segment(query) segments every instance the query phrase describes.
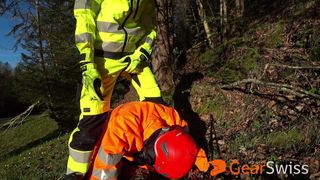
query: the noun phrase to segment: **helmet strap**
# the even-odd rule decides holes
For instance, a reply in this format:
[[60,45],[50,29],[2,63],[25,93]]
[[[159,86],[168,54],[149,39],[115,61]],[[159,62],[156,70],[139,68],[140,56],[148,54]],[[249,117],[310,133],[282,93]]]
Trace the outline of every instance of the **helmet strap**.
[[171,130],[170,129],[169,127],[162,127],[164,128],[160,128],[153,133],[144,143],[142,150],[134,155],[138,165],[148,165],[153,166],[155,162],[155,154],[154,145],[157,139],[163,134]]

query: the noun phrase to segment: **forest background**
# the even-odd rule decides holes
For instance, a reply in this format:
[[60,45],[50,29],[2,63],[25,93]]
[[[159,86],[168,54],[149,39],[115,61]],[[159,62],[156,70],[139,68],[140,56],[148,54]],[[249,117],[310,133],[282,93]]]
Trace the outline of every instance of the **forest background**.
[[[189,122],[192,135],[201,146],[205,148],[210,160],[219,158],[226,160],[236,159],[244,163],[272,160],[279,163],[308,164],[309,173],[303,176],[288,174],[274,174],[272,178],[288,179],[293,178],[315,179],[320,177],[320,121],[320,0],[157,0],[158,36],[153,55],[152,67],[167,103],[177,109],[181,116]],[[15,48],[22,47],[26,53],[21,54],[21,61],[13,68],[7,63],[0,63],[0,160],[0,178],[7,179],[57,179],[64,173],[67,154],[67,136],[76,125],[79,108],[76,96],[81,79],[79,68],[79,55],[74,42],[75,20],[73,16],[74,0],[1,0],[0,5],[0,15],[6,15],[18,22],[8,34],[16,39]],[[119,79],[111,102],[113,107],[128,101],[137,100],[136,94],[125,79]],[[209,179],[208,173],[199,173],[195,171],[188,175],[188,179]],[[232,178],[266,178],[266,176],[230,176],[226,173],[218,175],[219,179]],[[18,173],[12,173],[11,169],[20,169]]]

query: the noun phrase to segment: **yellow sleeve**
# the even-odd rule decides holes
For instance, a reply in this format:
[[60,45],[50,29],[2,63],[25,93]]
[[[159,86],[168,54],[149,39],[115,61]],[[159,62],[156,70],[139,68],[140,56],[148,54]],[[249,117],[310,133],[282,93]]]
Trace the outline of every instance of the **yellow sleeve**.
[[[147,52],[143,52],[144,54],[150,56],[147,58],[151,59],[151,56],[153,48],[154,43],[156,39],[157,33],[157,29],[156,16],[155,12],[156,6],[154,1],[150,1],[147,10],[143,13],[146,14],[142,19],[141,22],[144,27],[142,28],[148,29],[148,33],[142,41],[141,45],[138,48],[138,50],[143,49]],[[147,53],[149,54],[146,54]]]
[[75,1],[74,10],[74,15],[76,19],[76,24],[75,37],[76,45],[81,55],[85,55],[84,59],[80,59],[82,60],[91,61],[92,63],[94,56],[94,46],[96,27],[96,16],[99,11],[100,11],[100,7],[101,3],[104,0],[77,0]]
[[148,56],[149,59],[151,59],[151,56],[153,48],[154,43],[156,38],[156,34],[157,34],[155,29],[153,29],[146,37],[144,40],[144,43],[137,49],[143,49],[147,52],[143,52],[144,54]]

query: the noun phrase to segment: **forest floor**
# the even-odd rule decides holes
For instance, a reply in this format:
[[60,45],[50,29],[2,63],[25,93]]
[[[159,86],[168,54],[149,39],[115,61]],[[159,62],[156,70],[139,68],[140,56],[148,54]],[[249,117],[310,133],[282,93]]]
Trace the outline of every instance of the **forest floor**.
[[[222,159],[228,162],[235,159],[240,162],[239,166],[226,168],[230,171],[239,167],[244,164],[265,163],[272,160],[278,164],[308,165],[309,170],[307,175],[299,175],[292,173],[267,175],[246,175],[230,176],[234,178],[249,179],[265,177],[267,179],[320,179],[320,67],[320,12],[319,2],[313,1],[313,3],[301,4],[294,6],[284,7],[281,12],[270,12],[271,16],[248,20],[248,27],[241,32],[236,31],[227,41],[213,49],[203,52],[203,46],[199,46],[187,51],[187,59],[183,69],[177,73],[176,89],[169,94],[173,97],[172,104],[190,124],[192,133],[199,143],[207,150],[210,160],[217,159]],[[227,172],[220,174],[217,178],[230,178]]]
[[[217,175],[214,179],[320,179],[320,40],[320,7],[318,1],[311,1],[307,3],[298,3],[294,6],[278,7],[278,11],[252,15],[250,19],[245,20],[234,27],[230,27],[230,34],[228,40],[212,49],[208,49],[204,43],[200,43],[186,52],[185,63],[178,66],[184,66],[175,75],[175,89],[164,93],[164,98],[167,103],[175,108],[185,120],[189,122],[191,133],[201,147],[206,150],[209,160],[221,159],[229,163],[233,160],[239,160],[238,166],[227,167],[227,172]],[[57,131],[57,125],[44,114],[36,116],[31,116],[30,120],[9,130],[0,129],[1,136],[0,161],[0,179],[58,179],[65,171],[67,152],[67,141],[69,134],[61,134]],[[264,163],[272,161],[279,165],[291,165],[291,170],[297,172],[293,165],[307,165],[308,173],[274,173],[270,175],[264,173],[256,175],[230,175],[230,171],[236,171],[241,166],[247,164],[251,167],[255,163]],[[213,179],[208,173],[200,173],[194,170],[184,179]],[[145,176],[151,176],[140,169],[132,179],[146,179]],[[136,100],[135,91],[131,91],[125,95],[125,101]],[[152,175],[149,179],[162,179]],[[39,129],[35,129],[35,124],[40,124]],[[240,29],[236,29],[242,24],[246,26]]]

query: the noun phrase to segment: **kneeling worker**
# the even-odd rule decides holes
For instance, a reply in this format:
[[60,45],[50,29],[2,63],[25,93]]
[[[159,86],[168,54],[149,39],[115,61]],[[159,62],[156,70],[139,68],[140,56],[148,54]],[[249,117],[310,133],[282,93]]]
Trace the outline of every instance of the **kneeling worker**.
[[156,172],[168,178],[180,178],[186,175],[195,163],[200,171],[208,171],[209,165],[205,153],[195,142],[187,132],[187,122],[181,119],[177,112],[173,108],[159,104],[148,102],[131,102],[119,106],[112,111],[110,116],[104,127],[104,132],[93,156],[93,166],[92,170],[88,175],[92,180],[101,179],[117,179],[120,172],[121,162],[122,158],[135,162],[139,165],[145,165]]

